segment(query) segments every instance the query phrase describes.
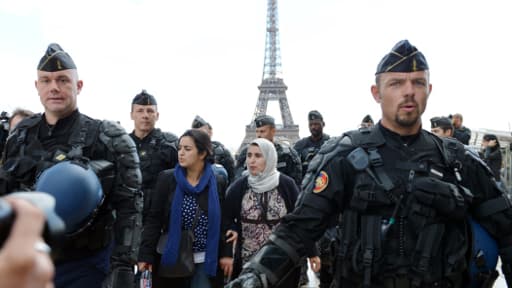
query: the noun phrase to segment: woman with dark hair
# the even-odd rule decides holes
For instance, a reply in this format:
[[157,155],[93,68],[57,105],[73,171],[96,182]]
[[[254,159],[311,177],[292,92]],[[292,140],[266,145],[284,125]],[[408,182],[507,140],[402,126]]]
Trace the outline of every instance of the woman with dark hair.
[[[186,131],[179,139],[178,152],[178,165],[173,169],[163,171],[159,174],[153,196],[154,200],[148,210],[148,216],[144,218],[142,238],[139,254],[139,270],[143,271],[148,270],[153,271],[153,287],[184,287],[199,288],[222,287],[222,274],[218,266],[219,257],[224,255],[224,248],[228,251],[233,248],[227,245],[222,233],[225,229],[221,227],[221,206],[226,186],[222,177],[216,176],[211,167],[212,151],[210,138],[205,132],[194,129]],[[194,274],[189,277],[177,277],[169,272],[178,260],[181,234],[186,230],[192,230],[194,235],[192,244],[195,267]]]

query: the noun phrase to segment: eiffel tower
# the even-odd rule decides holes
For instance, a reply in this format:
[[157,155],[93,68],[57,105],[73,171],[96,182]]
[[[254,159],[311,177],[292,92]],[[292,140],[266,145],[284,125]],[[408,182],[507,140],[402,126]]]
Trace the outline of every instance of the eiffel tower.
[[239,150],[256,137],[254,119],[259,116],[267,114],[268,101],[278,101],[282,120],[282,125],[276,125],[276,129],[275,140],[287,142],[291,145],[300,139],[299,134],[299,126],[294,124],[286,94],[287,87],[282,78],[282,71],[280,49],[278,21],[278,17],[277,0],[268,0],[267,14],[266,35],[265,55],[262,82],[258,88],[260,92],[255,110],[250,124],[246,126],[246,134]]

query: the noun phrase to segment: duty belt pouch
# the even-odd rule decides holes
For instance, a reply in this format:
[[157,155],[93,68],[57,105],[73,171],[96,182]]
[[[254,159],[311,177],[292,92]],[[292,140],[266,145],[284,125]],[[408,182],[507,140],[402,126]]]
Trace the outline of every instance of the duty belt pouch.
[[[195,270],[194,255],[193,256],[194,229],[199,217],[199,206],[196,210],[195,218],[194,218],[192,226],[190,229],[182,230],[181,234],[179,252],[175,265],[169,266],[161,265],[158,272],[159,276],[171,278],[177,278],[190,277],[194,274]],[[156,249],[159,254],[164,254],[169,233],[165,233],[160,236]]]

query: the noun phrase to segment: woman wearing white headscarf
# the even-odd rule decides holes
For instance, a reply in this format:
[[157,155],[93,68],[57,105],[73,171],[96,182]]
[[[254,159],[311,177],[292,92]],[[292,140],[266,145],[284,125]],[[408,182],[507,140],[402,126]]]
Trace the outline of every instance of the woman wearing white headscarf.
[[[273,143],[263,138],[257,138],[250,143],[247,152],[246,160],[247,168],[242,177],[236,180],[228,189],[223,210],[225,215],[232,224],[231,229],[238,231],[238,240],[234,264],[232,258],[228,257],[221,259],[221,268],[232,265],[235,276],[241,268],[263,245],[268,239],[281,220],[283,216],[292,211],[294,207],[299,191],[293,179],[277,171],[277,153]],[[300,269],[297,269],[297,274],[287,278],[291,281],[279,286],[286,287],[297,287]],[[222,269],[228,272],[229,269]]]

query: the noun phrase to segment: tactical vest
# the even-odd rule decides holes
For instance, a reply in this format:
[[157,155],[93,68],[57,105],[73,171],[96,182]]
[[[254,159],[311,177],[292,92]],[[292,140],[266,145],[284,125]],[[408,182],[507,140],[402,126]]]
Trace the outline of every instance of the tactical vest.
[[219,142],[215,141],[212,141],[213,153],[214,157],[214,161],[215,163],[220,164],[224,166],[224,164],[226,160],[225,158],[226,152],[228,153],[230,153],[226,151],[224,146]]
[[221,143],[217,141],[212,141],[213,154],[214,162],[215,163],[223,167],[223,168],[227,174],[228,182],[228,184],[233,181],[234,176],[235,172],[235,166],[234,168],[235,163],[230,151]]
[[331,137],[327,134],[323,134],[321,139],[317,142],[313,142],[310,137],[306,138],[295,144],[294,149],[296,150],[300,157],[302,165],[302,177],[306,174],[310,162],[313,158],[319,151],[324,143]]
[[[79,113],[75,126],[70,129],[71,133],[67,142],[68,150],[58,149],[50,153],[44,149],[38,139],[38,132],[36,128],[42,119],[42,114],[37,114],[21,122],[17,127],[18,132],[12,135],[15,145],[8,147],[17,149],[19,156],[12,160],[8,169],[11,177],[20,183],[20,189],[33,190],[36,179],[42,171],[62,161],[69,160],[75,160],[88,163],[91,168],[97,174],[102,186],[102,189],[107,199],[112,188],[115,175],[115,170],[110,159],[88,161],[95,151],[94,145],[98,138],[100,122]],[[112,214],[107,208],[107,201],[103,201],[94,215],[95,219],[91,219],[79,233],[68,235],[64,244],[64,249],[75,249],[96,250],[104,247],[112,241],[111,229],[114,219]],[[55,261],[65,258],[83,257],[79,255],[53,255]],[[85,254],[90,253],[84,250]]]
[[143,183],[142,188],[145,193],[149,193],[154,188],[158,174],[163,170],[173,168],[172,166],[177,163],[170,163],[171,161],[170,155],[172,150],[176,151],[175,141],[178,140],[176,136],[170,133],[161,132],[159,129],[155,129],[153,135],[150,135],[151,139],[147,142],[137,144],[137,150],[139,157]]
[[[362,279],[362,283],[352,282],[356,286],[369,287],[372,282],[382,282],[384,287],[446,287],[443,281],[460,284],[465,280],[462,272],[467,269],[468,255],[468,230],[466,221],[448,222],[440,218],[432,208],[416,205],[412,199],[413,180],[417,177],[433,177],[449,183],[457,184],[458,171],[461,167],[460,161],[451,161],[446,155],[444,141],[431,135],[440,153],[441,159],[433,163],[423,162],[415,162],[400,163],[396,158],[395,169],[409,170],[407,179],[393,179],[385,168],[379,149],[385,147],[386,141],[379,129],[362,129],[344,134],[350,139],[355,149],[346,157],[356,171],[352,197],[344,210],[341,222],[341,240],[339,252],[339,281],[343,283],[343,279]],[[393,285],[386,284],[391,279]]]
[[295,150],[291,150],[294,149],[287,145],[278,143],[274,143],[276,149],[277,155],[277,167],[276,165],[277,170],[286,175],[294,179],[298,186],[300,187],[300,183],[302,179],[302,169],[299,156],[296,154]]
[[[14,148],[18,151],[17,156],[13,163],[9,163],[9,171],[15,179],[23,185],[20,189],[31,189],[35,180],[32,176],[38,176],[42,171],[60,161],[86,158],[94,153],[94,141],[98,138],[100,122],[92,119],[84,115],[80,114],[72,129],[67,142],[68,147],[61,149],[57,149],[51,152],[46,151],[38,139],[38,130],[30,130],[39,124],[42,118],[42,114],[37,114],[20,123],[16,129],[17,133],[10,135],[16,139],[9,139],[9,143],[14,140],[14,144],[9,146],[10,149]],[[84,155],[84,150],[87,150],[87,155]]]

